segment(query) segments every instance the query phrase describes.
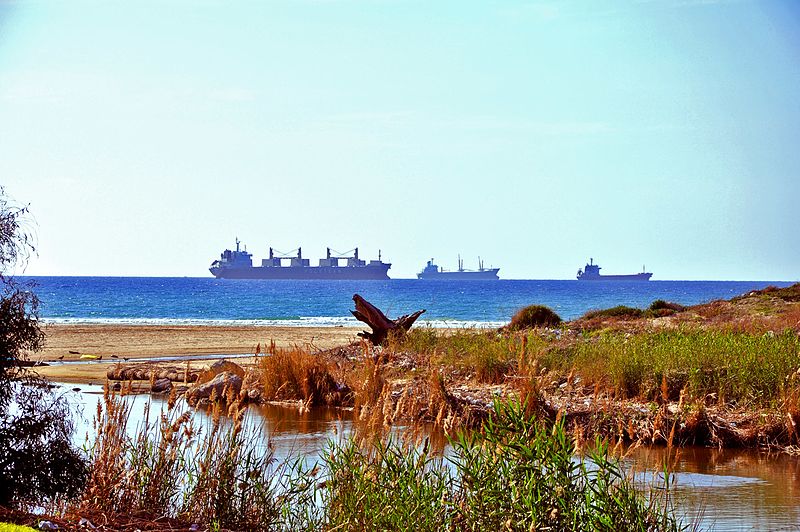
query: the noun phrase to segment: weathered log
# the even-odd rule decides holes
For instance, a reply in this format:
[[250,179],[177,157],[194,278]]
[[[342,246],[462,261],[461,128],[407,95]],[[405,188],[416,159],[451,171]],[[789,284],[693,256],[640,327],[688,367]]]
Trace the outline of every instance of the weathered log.
[[360,321],[366,323],[372,330],[372,332],[363,331],[357,336],[367,339],[374,345],[381,345],[385,343],[390,333],[402,335],[406,333],[425,310],[420,310],[409,315],[404,315],[394,320],[389,319],[382,311],[367,301],[358,294],[354,294],[353,299],[356,309],[351,311],[354,317]]
[[155,366],[126,366],[116,365],[108,369],[106,376],[109,380],[120,381],[143,381],[167,379],[173,382],[186,382],[188,383],[197,381],[199,373],[195,372],[186,374],[173,369],[166,369]]

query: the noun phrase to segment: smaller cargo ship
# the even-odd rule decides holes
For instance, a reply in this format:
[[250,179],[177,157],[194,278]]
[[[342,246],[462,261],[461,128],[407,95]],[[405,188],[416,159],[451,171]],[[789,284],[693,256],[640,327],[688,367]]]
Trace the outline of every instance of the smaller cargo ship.
[[594,280],[627,281],[649,281],[653,274],[649,272],[644,271],[644,267],[642,273],[617,275],[601,275],[600,272],[601,267],[593,263],[593,259],[590,257],[590,263],[585,265],[584,269],[579,269],[577,273],[577,280]]
[[479,270],[466,270],[463,266],[463,261],[459,255],[458,262],[458,270],[454,271],[448,271],[436,265],[433,258],[427,262],[426,267],[420,272],[417,275],[419,279],[430,280],[499,280],[498,274],[499,268],[484,268],[483,261],[479,258],[478,260]]

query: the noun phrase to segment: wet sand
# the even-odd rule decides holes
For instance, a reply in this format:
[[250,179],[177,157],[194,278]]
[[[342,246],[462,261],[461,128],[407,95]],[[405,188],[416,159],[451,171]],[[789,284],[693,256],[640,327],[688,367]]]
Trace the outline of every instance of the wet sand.
[[[296,345],[312,349],[323,349],[346,344],[357,339],[356,334],[361,328],[325,327],[267,327],[189,326],[111,325],[46,325],[43,329],[46,335],[46,343],[43,350],[31,356],[31,360],[49,363],[50,366],[37,368],[38,373],[52,380],[68,382],[104,382],[109,361],[117,362],[124,359],[145,361],[150,358],[168,355],[184,356],[189,360],[193,355],[254,353],[259,342],[263,353],[273,340],[278,347],[289,347]],[[81,360],[81,355],[103,356],[102,361],[91,360],[84,364],[61,364],[59,358],[65,362]]]

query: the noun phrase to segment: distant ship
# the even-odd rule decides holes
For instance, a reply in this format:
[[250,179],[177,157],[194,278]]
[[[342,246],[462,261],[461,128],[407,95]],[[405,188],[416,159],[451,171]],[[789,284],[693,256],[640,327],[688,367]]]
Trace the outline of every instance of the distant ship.
[[577,280],[595,280],[626,281],[648,281],[653,274],[649,272],[645,272],[643,266],[643,272],[634,274],[616,275],[601,275],[598,271],[602,268],[598,265],[592,263],[594,259],[590,258],[590,263],[586,264],[583,270],[579,269],[577,273]]
[[[309,260],[302,258],[301,248],[297,248],[296,255],[276,255],[272,248],[269,249],[269,259],[262,259],[260,266],[253,266],[252,254],[240,249],[240,242],[237,238],[235,251],[227,249],[221,253],[220,259],[213,262],[209,270],[216,278],[241,279],[287,279],[310,280],[389,280],[387,273],[392,264],[382,262],[379,251],[377,260],[366,261],[359,259],[358,247],[352,256],[332,255],[329,247],[326,258],[319,260],[319,266],[311,266]],[[289,261],[288,265],[282,264],[284,260]],[[345,260],[345,264],[341,265],[339,260]]]
[[433,259],[429,260],[423,271],[417,274],[419,279],[432,280],[499,280],[498,274],[499,268],[484,268],[482,260],[479,259],[479,270],[467,270],[463,268],[463,261],[459,255],[458,262],[458,270],[454,271],[447,271],[434,264]]

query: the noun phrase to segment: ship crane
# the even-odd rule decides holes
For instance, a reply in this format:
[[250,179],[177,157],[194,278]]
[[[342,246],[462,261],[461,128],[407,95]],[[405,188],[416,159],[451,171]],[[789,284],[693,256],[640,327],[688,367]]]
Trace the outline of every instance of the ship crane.
[[282,252],[271,247],[269,249],[269,258],[271,259],[275,258],[284,259],[284,258],[289,259],[295,258],[300,259],[302,258],[301,252],[301,248],[299,247],[288,252]]
[[[327,258],[329,259],[333,258],[338,259],[358,259],[358,248],[351,249],[345,252],[340,252],[329,247],[327,249]],[[353,253],[353,256],[348,254]]]

